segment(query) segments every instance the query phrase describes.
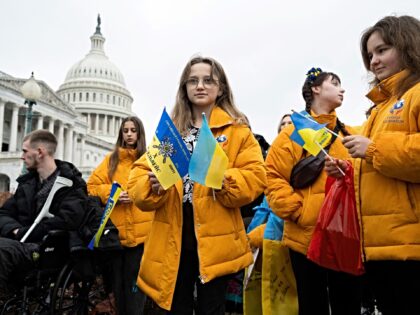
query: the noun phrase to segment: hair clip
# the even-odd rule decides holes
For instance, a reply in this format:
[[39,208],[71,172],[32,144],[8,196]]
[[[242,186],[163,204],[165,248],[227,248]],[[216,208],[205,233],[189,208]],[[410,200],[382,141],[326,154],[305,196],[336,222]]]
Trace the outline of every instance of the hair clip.
[[306,77],[307,75],[307,80],[311,83],[313,83],[318,75],[323,72],[321,68],[317,68],[313,67],[307,72]]

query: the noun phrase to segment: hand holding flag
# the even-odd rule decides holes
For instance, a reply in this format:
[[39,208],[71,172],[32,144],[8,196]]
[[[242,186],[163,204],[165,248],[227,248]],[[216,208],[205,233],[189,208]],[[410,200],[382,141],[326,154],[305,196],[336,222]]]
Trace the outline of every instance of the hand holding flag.
[[92,239],[88,246],[89,249],[93,250],[94,247],[98,247],[99,243],[101,237],[107,222],[117,202],[119,197],[122,190],[120,185],[116,182],[114,182],[111,187],[110,195],[105,206],[104,213],[103,213],[99,227],[96,233]]
[[228,166],[228,158],[223,150],[214,137],[209,127],[204,112],[203,115],[203,120],[197,142],[189,164],[189,175],[192,180],[205,186],[221,190],[224,177],[224,174]]

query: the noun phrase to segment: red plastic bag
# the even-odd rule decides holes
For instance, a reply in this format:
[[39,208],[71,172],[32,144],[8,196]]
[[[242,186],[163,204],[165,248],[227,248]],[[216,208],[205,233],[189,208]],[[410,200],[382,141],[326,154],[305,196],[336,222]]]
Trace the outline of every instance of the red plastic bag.
[[356,208],[353,175],[353,168],[349,162],[345,177],[337,179],[328,177],[326,184],[326,196],[320,211],[316,226],[309,247],[307,254],[308,258],[323,267],[338,271],[346,272],[355,275],[360,275],[364,273],[364,268],[361,255],[360,230]]

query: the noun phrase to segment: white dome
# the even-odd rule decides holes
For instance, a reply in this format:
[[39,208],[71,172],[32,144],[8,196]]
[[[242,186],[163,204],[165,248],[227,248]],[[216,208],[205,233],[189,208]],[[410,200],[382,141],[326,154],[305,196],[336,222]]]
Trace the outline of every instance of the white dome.
[[125,87],[125,83],[123,75],[120,71],[105,55],[93,54],[90,53],[83,59],[72,66],[68,72],[65,79],[65,83],[72,81],[77,81],[81,80],[85,81],[91,79],[98,82],[98,79],[102,79],[106,81],[113,81],[108,83],[114,83],[118,85]]
[[103,48],[105,40],[101,33],[100,24],[100,18],[98,15],[98,24],[96,28],[96,32],[90,37],[91,43],[91,49],[87,55],[81,60],[74,64],[67,73],[64,83],[60,86],[57,92],[59,96],[74,106],[75,110],[81,115],[87,124],[89,134],[93,135],[111,143],[115,143],[119,126],[123,118],[132,115],[132,107],[133,99],[130,92],[126,89],[124,78],[120,71],[108,58],[105,53]]
[[77,81],[91,81],[89,80],[98,81],[103,80],[108,83],[113,83],[123,87],[125,87],[124,77],[120,71],[108,58],[104,53],[103,46],[105,39],[100,33],[95,33],[91,38],[92,46],[91,51],[87,54],[85,58],[73,65],[68,72],[64,84],[67,83]]

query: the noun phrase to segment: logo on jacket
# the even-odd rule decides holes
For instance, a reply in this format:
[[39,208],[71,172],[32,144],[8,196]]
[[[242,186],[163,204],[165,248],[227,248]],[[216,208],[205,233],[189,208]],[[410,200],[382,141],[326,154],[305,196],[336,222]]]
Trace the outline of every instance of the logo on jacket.
[[392,108],[390,109],[390,113],[396,115],[398,115],[402,110],[404,105],[404,101],[403,99],[394,104]]
[[226,141],[227,139],[228,138],[224,135],[221,135],[217,137],[216,140],[217,142],[222,143]]

